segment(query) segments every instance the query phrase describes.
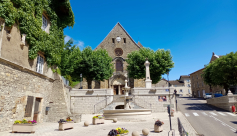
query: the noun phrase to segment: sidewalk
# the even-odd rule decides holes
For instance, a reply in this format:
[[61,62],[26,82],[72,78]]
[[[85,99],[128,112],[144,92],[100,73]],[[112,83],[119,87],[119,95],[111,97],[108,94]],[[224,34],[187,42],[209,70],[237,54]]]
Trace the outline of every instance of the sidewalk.
[[[42,123],[37,125],[36,131],[34,134],[24,133],[11,133],[11,131],[0,132],[0,136],[30,136],[28,135],[37,136],[107,136],[107,135],[111,129],[116,129],[117,127],[121,127],[125,128],[129,130],[129,132],[128,136],[132,136],[131,135],[133,131],[138,131],[142,136],[142,129],[147,128],[150,132],[149,136],[167,136],[170,129],[169,119],[167,113],[152,113],[152,116],[148,118],[144,119],[139,119],[135,121],[119,121],[116,123],[112,123],[112,120],[105,120],[105,124],[95,125],[90,124],[89,127],[84,127],[84,121],[86,120],[90,122],[91,124],[93,115],[82,115],[82,122],[78,123],[74,123],[74,129],[71,129],[63,131],[59,131],[58,128],[58,123]],[[196,136],[196,132],[186,119],[181,112],[177,112],[174,117],[171,118],[172,124],[172,128],[175,129],[175,136],[179,136],[178,128],[177,117],[179,117],[181,122],[183,125],[186,131],[188,132],[189,136]],[[157,133],[153,133],[154,127],[154,121],[158,119],[159,119],[164,122],[163,128],[164,128],[163,132]]]

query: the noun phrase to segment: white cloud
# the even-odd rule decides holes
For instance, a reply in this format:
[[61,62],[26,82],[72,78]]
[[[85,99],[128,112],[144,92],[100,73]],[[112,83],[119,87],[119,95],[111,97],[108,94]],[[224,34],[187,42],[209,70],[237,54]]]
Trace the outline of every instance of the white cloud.
[[[73,38],[73,45],[79,46],[78,47],[82,50],[84,47],[84,42],[79,40],[74,40]],[[66,35],[64,39],[64,43],[66,44],[71,38],[70,36]]]
[[82,41],[75,41],[75,44],[81,49],[85,48],[84,47],[84,42]]
[[70,36],[66,35],[64,39],[64,44],[65,44],[72,38]]

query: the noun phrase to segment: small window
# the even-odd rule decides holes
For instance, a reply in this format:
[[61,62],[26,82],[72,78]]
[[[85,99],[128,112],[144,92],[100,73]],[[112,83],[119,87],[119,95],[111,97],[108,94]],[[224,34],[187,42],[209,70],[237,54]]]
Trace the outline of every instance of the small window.
[[188,88],[188,93],[191,94],[190,88],[189,90]]
[[198,76],[197,74],[197,78],[198,80]]
[[47,19],[43,14],[42,16],[42,29],[45,31],[47,27]]
[[126,38],[123,38],[124,43],[126,43]]
[[36,71],[37,72],[43,74],[43,71],[44,59],[41,55],[38,54],[37,60]]
[[180,91],[181,92],[183,92],[181,88]]
[[112,38],[112,43],[115,43],[115,38]]

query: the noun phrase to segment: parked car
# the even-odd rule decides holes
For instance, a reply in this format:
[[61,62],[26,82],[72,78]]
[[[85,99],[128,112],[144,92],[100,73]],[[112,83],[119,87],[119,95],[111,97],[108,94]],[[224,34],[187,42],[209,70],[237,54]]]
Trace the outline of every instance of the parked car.
[[203,95],[204,99],[208,99],[212,98],[212,93],[206,93]]
[[222,97],[224,95],[220,94],[214,94],[214,97]]

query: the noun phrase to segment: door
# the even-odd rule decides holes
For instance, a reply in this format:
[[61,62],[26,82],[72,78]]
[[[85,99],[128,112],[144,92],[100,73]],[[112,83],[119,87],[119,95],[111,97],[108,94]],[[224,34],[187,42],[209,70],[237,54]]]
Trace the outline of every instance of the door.
[[120,94],[125,95],[125,89],[122,89],[126,86],[124,85],[120,85]]
[[41,98],[36,98],[35,103],[34,112],[33,121],[34,119],[37,123],[38,122],[37,119],[38,119],[39,109],[40,104],[41,100]]
[[198,91],[198,97],[200,97],[200,91]]
[[118,85],[114,85],[114,95],[118,95],[119,94],[119,90]]
[[205,90],[203,90],[203,97],[205,94]]

